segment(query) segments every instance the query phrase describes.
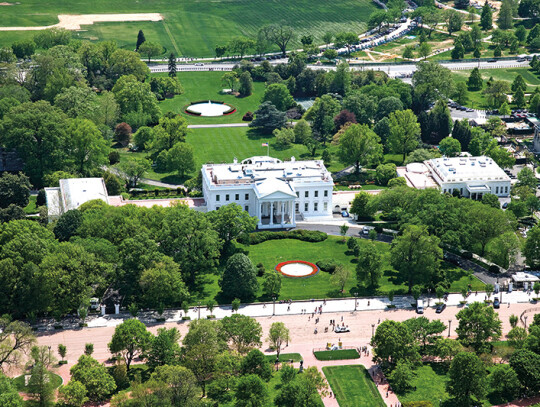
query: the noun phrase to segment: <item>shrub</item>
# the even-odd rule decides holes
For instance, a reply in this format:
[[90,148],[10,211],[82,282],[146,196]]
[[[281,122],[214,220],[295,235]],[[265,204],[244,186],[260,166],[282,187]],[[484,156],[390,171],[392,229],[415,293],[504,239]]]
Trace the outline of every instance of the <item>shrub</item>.
[[326,233],[318,231],[298,230],[293,230],[291,231],[286,231],[276,232],[268,231],[256,232],[244,235],[239,238],[238,241],[243,244],[250,244],[255,245],[269,240],[288,239],[294,239],[311,242],[320,242],[326,240],[328,235]]
[[412,401],[410,402],[406,402],[402,403],[402,407],[433,407],[433,404],[430,402],[432,401]]
[[242,118],[243,121],[252,121],[253,119],[253,113],[249,111],[247,112],[246,112]]
[[462,257],[466,259],[470,259],[469,260],[473,258],[473,256],[472,252],[468,251],[466,251],[462,253]]
[[326,260],[323,260],[316,262],[317,267],[319,267],[319,269],[325,272],[327,272],[332,274],[335,270],[337,265],[338,264],[331,261]]
[[113,165],[119,162],[120,160],[120,155],[118,151],[111,151],[108,155],[108,157],[110,165]]
[[36,201],[36,206],[44,206],[46,203],[46,196],[45,191],[44,189],[40,189],[38,192],[37,198]]

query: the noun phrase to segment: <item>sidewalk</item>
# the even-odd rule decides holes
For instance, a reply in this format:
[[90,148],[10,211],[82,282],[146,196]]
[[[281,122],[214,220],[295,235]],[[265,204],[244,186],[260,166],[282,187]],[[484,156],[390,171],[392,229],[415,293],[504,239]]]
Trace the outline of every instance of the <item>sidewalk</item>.
[[[332,313],[351,312],[355,310],[355,301],[353,297],[344,299],[312,300],[296,301],[289,303],[270,302],[241,305],[237,313],[253,317],[267,317],[285,315],[308,315],[314,312],[317,307],[322,306],[323,313]],[[379,297],[361,298],[356,300],[356,311],[385,311],[391,303],[397,309],[410,309],[414,307],[415,301],[412,296],[396,296],[392,302],[386,297]],[[95,316],[87,318],[88,327],[112,327],[120,324],[126,319],[132,317],[126,311],[116,315]],[[501,307],[507,307],[509,303],[529,303],[532,295],[522,291],[513,291],[512,293],[502,292]],[[180,322],[185,312],[175,309],[165,310],[162,316],[167,323]],[[203,306],[199,310],[196,306],[189,310],[188,315],[192,320],[200,318],[206,319],[211,313]],[[222,305],[214,309],[212,314],[217,320],[232,314],[232,305]],[[143,322],[150,325],[155,324],[158,314],[154,311],[139,312],[138,318]],[[461,294],[450,294],[446,302],[447,306],[459,306],[463,298]],[[467,303],[485,301],[486,295],[483,291],[468,296]],[[73,329],[78,328],[79,319],[65,320],[63,324],[66,329]],[[434,308],[438,299],[434,297],[422,296],[421,298],[428,307]],[[51,320],[49,324],[43,324],[37,327],[39,331],[54,331],[55,323]],[[491,300],[495,296],[501,297],[501,293],[492,295]]]

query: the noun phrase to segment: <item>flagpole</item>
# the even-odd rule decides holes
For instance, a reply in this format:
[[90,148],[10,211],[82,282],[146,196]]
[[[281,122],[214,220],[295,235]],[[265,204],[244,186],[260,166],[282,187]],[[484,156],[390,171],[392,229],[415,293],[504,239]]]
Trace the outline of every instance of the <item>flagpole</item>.
[[267,143],[267,156],[269,156],[269,143]]

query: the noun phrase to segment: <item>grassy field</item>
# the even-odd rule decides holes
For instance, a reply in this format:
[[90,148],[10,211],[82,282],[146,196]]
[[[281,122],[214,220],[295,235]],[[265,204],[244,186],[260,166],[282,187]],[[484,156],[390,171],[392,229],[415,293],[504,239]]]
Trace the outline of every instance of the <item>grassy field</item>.
[[[66,1],[55,0],[46,2],[42,0],[29,0],[2,7],[2,26],[38,26],[56,24],[58,14],[86,14],[160,12],[164,17],[164,22],[116,23],[101,23],[83,27],[78,37],[82,39],[99,40],[115,39],[121,46],[134,47],[138,29],[143,29],[147,39],[157,39],[168,50],[175,50],[177,54],[192,57],[213,56],[216,45],[225,43],[235,35],[254,36],[263,25],[282,21],[294,27],[298,38],[304,34],[312,34],[319,42],[324,32],[353,31],[360,32],[365,31],[367,20],[376,7],[371,0],[340,0],[336,3],[322,0],[303,0],[292,2],[281,0],[270,2],[262,0],[254,0],[248,3],[240,0],[219,1],[213,0],[190,1],[184,0],[154,0],[149,2],[122,0],[113,1],[101,0],[90,2],[80,0]],[[19,32],[0,32],[0,45],[9,44],[20,37]],[[299,41],[292,42],[290,47],[298,47]]]
[[[494,69],[481,69],[480,71],[481,75],[484,80],[484,85],[483,89],[485,89],[487,80],[492,77],[495,80],[501,80],[509,82],[510,85],[518,75],[522,75],[527,85],[527,92],[532,92],[540,83],[540,78],[527,68],[518,68]],[[481,90],[479,91],[469,91],[469,102],[464,105],[477,108],[487,109],[492,108],[488,104],[486,99]],[[462,71],[453,71],[454,82],[466,82],[472,71],[467,70]]]
[[[24,374],[14,378],[13,382],[17,390],[21,392],[25,392],[29,390],[27,386],[25,386],[25,376]],[[51,376],[52,385],[54,389],[58,388],[62,383],[63,382],[62,378],[58,375],[54,373],[50,372]]]
[[[228,86],[221,84],[221,78],[225,72],[178,72],[178,78],[184,89],[184,93],[173,98],[160,102],[160,107],[163,112],[172,111],[176,113],[180,113],[191,124],[237,123],[242,121],[243,115],[248,111],[254,112],[260,104],[265,88],[265,84],[261,82],[254,82],[254,92],[250,97],[239,98],[232,95],[227,95],[221,94],[221,90]],[[214,117],[202,117],[189,115],[184,112],[184,108],[192,102],[210,99],[223,101],[233,106],[238,110],[234,113],[226,116]],[[158,75],[165,76],[168,74],[164,73]]]
[[332,391],[335,395],[341,407],[383,407],[385,404],[382,398],[368,372],[363,366],[333,366],[323,367],[322,369],[331,387]]
[[343,360],[348,359],[357,359],[361,357],[355,349],[339,349],[341,350],[320,351],[314,352],[314,356],[319,360],[324,361]]
[[[299,362],[303,359],[300,353],[281,353],[279,357],[279,361],[282,362],[289,362],[292,358],[293,362]],[[265,357],[269,362],[273,364],[275,362],[276,356],[277,355],[265,355]]]
[[36,205],[37,200],[37,196],[35,195],[31,195],[29,198],[29,202],[27,206],[24,209],[25,213],[28,214],[33,214],[38,213],[38,208]]
[[[384,272],[380,282],[380,286],[375,293],[357,285],[356,274],[356,260],[352,253],[348,252],[340,237],[330,235],[326,241],[313,243],[291,239],[273,240],[250,246],[242,246],[254,264],[262,263],[267,273],[273,273],[276,265],[281,262],[289,260],[302,260],[314,263],[322,260],[331,261],[342,264],[351,274],[342,294],[330,281],[331,274],[321,271],[317,274],[308,278],[289,278],[283,277],[281,291],[278,299],[289,300],[296,300],[351,297],[356,289],[360,296],[379,295],[385,295],[390,291],[394,291],[395,295],[407,293],[407,287],[399,277],[397,272],[391,268],[389,261],[389,254],[390,244],[375,242],[375,247],[382,255]],[[459,292],[471,282],[473,291],[482,290],[484,286],[477,278],[469,279],[468,273],[447,263],[443,263],[443,268],[451,284],[450,292]],[[209,299],[214,298],[222,304],[228,301],[221,301],[218,295],[220,289],[218,283],[219,277],[215,275],[207,275],[207,280],[200,292],[193,294],[192,301],[193,305],[200,301],[205,304]],[[258,294],[258,301],[271,301],[263,295],[261,287]],[[358,239],[359,244],[364,245],[369,243],[364,239]],[[264,277],[258,277],[259,283],[262,287]]]

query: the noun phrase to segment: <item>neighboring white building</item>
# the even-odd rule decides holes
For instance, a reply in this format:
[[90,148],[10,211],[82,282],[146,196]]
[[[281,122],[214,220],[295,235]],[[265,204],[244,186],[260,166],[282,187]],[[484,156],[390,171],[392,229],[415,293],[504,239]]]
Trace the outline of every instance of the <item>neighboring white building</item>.
[[508,197],[510,193],[511,181],[509,176],[489,157],[484,156],[474,157],[446,157],[427,160],[422,163],[414,163],[398,169],[398,175],[403,176],[409,186],[421,189],[432,187],[439,187],[443,193],[452,193],[455,189],[464,197],[468,197],[472,199],[481,199],[483,195],[488,193],[503,197]]
[[215,210],[224,205],[232,203],[238,204],[251,215],[259,219],[258,228],[289,228],[295,226],[296,216],[307,217],[332,217],[332,201],[333,181],[330,173],[326,168],[321,160],[303,161],[296,161],[293,156],[290,161],[283,162],[278,159],[266,156],[256,156],[244,160],[239,164],[236,159],[230,164],[207,164],[202,167],[203,192],[208,211]]
[[77,208],[84,203],[91,200],[100,199],[109,204],[108,196],[105,184],[102,178],[73,178],[71,179],[61,179],[58,187],[45,188],[46,198],[49,218],[57,218],[67,211]]

